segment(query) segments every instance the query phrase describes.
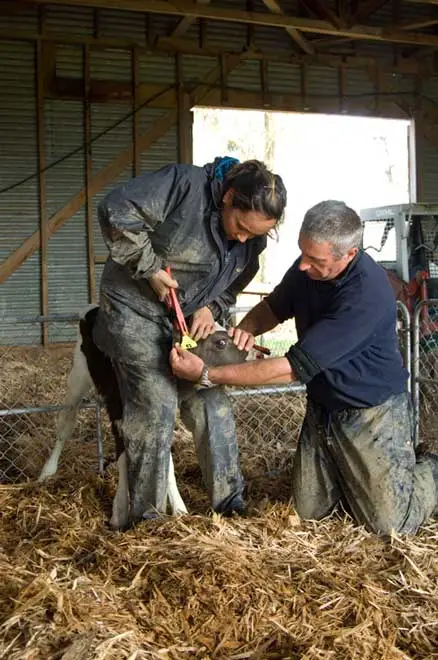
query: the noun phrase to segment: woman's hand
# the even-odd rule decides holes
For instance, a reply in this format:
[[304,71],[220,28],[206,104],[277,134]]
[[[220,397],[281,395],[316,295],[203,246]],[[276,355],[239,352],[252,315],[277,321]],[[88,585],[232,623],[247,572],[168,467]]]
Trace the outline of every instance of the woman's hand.
[[153,274],[148,280],[151,287],[154,291],[161,302],[165,300],[166,296],[168,296],[171,288],[175,289],[179,287],[178,282],[166,273],[165,270],[161,269],[156,273]]
[[255,337],[250,333],[245,331],[238,328],[230,327],[228,330],[228,335],[233,338],[233,342],[239,350],[243,350],[250,351],[253,347],[255,343]]
[[179,346],[175,346],[170,353],[170,365],[173,373],[176,377],[193,382],[197,382],[201,377],[204,364],[201,358],[189,351],[181,349]]
[[212,313],[208,307],[203,307],[194,312],[190,329],[190,335],[195,341],[206,338],[215,331],[215,322]]

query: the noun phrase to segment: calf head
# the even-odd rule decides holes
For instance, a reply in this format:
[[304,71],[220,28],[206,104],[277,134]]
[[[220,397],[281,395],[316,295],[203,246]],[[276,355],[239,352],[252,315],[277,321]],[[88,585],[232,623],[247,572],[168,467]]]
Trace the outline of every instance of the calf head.
[[248,351],[240,350],[234,345],[232,337],[231,339],[225,330],[217,330],[205,339],[199,340],[196,348],[190,350],[200,357],[207,365],[212,367],[221,365],[241,363],[247,360],[248,355]]

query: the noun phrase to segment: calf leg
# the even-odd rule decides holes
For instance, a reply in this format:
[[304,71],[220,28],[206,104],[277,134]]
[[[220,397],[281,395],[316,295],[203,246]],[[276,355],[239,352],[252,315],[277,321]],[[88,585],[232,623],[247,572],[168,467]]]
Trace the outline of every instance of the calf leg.
[[81,350],[81,343],[79,340],[75,348],[73,362],[73,366],[68,379],[68,391],[65,403],[66,409],[61,411],[57,419],[56,436],[56,441],[55,446],[49,458],[46,462],[38,478],[38,481],[43,481],[56,473],[59,459],[63,449],[65,441],[71,437],[75,423],[79,404],[93,385],[87,366],[86,358]]
[[183,514],[187,514],[188,512],[184,502],[179,492],[177,485],[175,474],[173,460],[171,452],[169,458],[168,483],[168,490],[167,492],[168,500],[171,512],[172,515]]
[[[112,511],[112,516],[110,522],[111,527],[116,530],[121,530],[126,529],[129,525],[129,498],[128,471],[126,453],[124,452],[118,457],[118,482],[116,494],[113,500]],[[184,502],[179,492],[176,481],[172,456],[170,453],[169,462],[168,485],[168,499],[172,515],[187,514],[188,512]]]
[[112,511],[112,516],[110,522],[111,527],[116,530],[121,530],[126,529],[129,525],[130,516],[129,515],[129,496],[128,475],[128,471],[126,453],[122,452],[117,460],[119,472],[117,489],[116,494],[113,500]]

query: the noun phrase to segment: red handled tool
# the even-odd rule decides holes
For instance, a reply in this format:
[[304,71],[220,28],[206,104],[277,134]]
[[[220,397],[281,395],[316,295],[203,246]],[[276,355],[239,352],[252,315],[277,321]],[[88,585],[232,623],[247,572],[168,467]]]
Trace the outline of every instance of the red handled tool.
[[[185,350],[194,348],[197,346],[197,342],[190,337],[188,329],[176,292],[173,288],[170,288],[169,296],[167,296],[167,305],[174,310],[176,317],[176,325],[182,337],[181,344],[181,348]],[[269,349],[259,345],[254,345],[253,349],[265,355],[269,355],[272,353]],[[165,271],[171,278],[172,276],[170,267],[166,267]]]
[[[174,310],[176,317],[176,324],[178,329],[181,334],[181,348],[185,350],[194,348],[197,346],[197,342],[190,337],[188,329],[176,292],[173,288],[170,288],[169,295],[167,298],[167,305]],[[166,267],[165,271],[171,278],[172,276],[170,267]]]

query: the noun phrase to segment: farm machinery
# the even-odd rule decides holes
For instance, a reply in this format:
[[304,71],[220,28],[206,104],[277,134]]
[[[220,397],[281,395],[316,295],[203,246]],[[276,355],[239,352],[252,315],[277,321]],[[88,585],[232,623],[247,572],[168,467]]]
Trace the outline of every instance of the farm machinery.
[[[360,214],[364,224],[363,248],[387,271],[396,299],[405,305],[405,321],[399,320],[399,331],[400,349],[404,357],[405,366],[412,367],[412,379],[409,383],[414,405],[414,432],[417,443],[419,438],[436,446],[438,429],[436,406],[438,395],[438,204],[408,204],[365,209]],[[411,337],[407,323],[415,328],[413,334],[414,342],[411,354]],[[420,408],[422,420],[420,425]]]
[[412,319],[417,304],[423,301],[436,300],[437,304],[422,304],[420,315],[420,338],[423,343],[438,350],[438,204],[406,204],[366,209],[360,213],[364,226],[363,249],[387,270],[397,300],[405,304]]

